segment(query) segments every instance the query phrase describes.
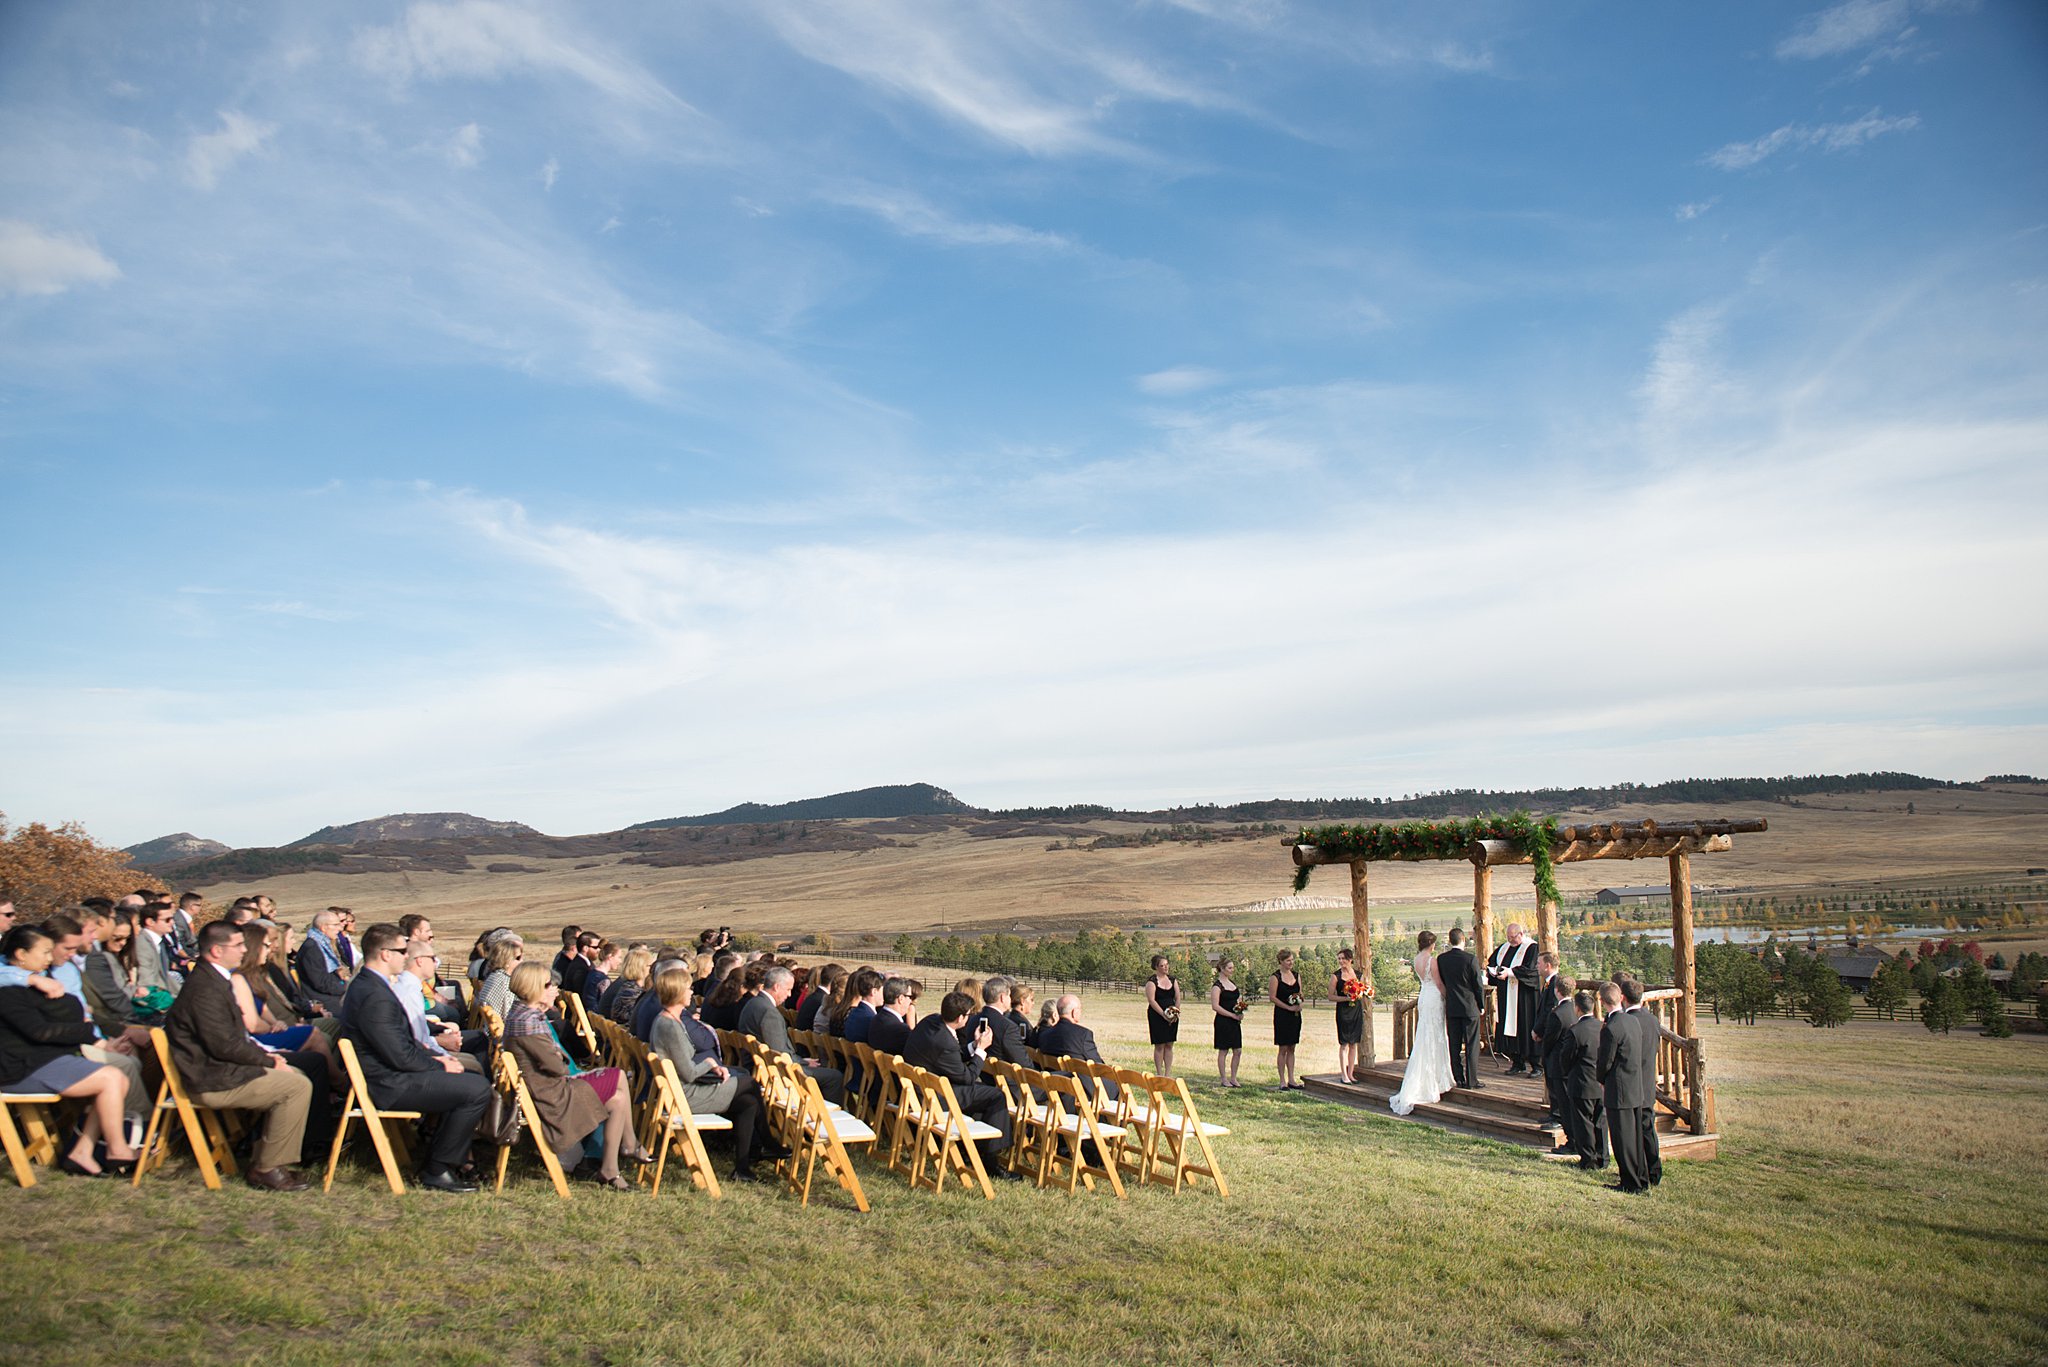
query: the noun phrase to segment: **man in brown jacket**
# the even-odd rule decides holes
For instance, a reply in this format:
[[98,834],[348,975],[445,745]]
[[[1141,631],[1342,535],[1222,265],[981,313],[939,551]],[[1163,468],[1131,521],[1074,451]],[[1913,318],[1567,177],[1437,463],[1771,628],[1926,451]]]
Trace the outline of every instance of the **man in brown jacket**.
[[246,949],[240,928],[218,921],[200,928],[197,938],[199,961],[170,1009],[165,1026],[173,1058],[192,1099],[207,1107],[265,1112],[265,1127],[246,1175],[251,1186],[274,1191],[301,1191],[310,1184],[288,1166],[300,1161],[313,1085],[281,1055],[266,1050],[249,1038],[229,977],[240,966]]

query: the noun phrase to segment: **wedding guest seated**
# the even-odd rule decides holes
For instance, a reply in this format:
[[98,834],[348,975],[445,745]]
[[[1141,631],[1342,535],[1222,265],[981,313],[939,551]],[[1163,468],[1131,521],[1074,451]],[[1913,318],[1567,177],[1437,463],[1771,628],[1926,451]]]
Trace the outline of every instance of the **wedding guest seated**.
[[735,951],[723,950],[713,956],[709,970],[700,969],[698,978],[693,982],[693,999],[697,1004],[697,1013],[701,1017],[711,997],[727,976],[737,968],[741,958]]
[[834,994],[848,977],[848,970],[841,964],[834,962],[822,966],[809,985],[811,989],[800,996],[796,1012],[795,1027],[801,1030],[813,1030],[821,1028],[816,1022],[820,1012],[830,1007]]
[[615,1191],[631,1191],[633,1185],[619,1174],[620,1156],[641,1164],[653,1162],[634,1137],[630,1098],[618,1068],[603,1068],[577,1073],[548,1025],[547,1013],[555,1007],[562,989],[552,981],[550,971],[538,964],[521,964],[510,977],[514,1001],[505,1018],[504,1047],[519,1064],[549,1144],[566,1170],[577,1167],[586,1139],[602,1125],[602,1153],[594,1181]]
[[234,987],[246,952],[243,931],[222,920],[201,927],[196,938],[200,960],[168,1015],[165,1028],[179,1073],[194,1100],[211,1108],[264,1112],[264,1132],[252,1155],[246,1178],[251,1186],[276,1191],[302,1191],[310,1184],[290,1168],[300,1162],[316,1091],[312,1082],[281,1052],[270,1050],[252,1040],[246,1027],[245,1008]]
[[913,1027],[903,1053],[906,1062],[949,1079],[961,1110],[974,1119],[997,1128],[999,1136],[978,1142],[983,1167],[992,1178],[1022,1180],[1021,1174],[1011,1173],[1000,1164],[1001,1155],[1011,1144],[1012,1122],[1002,1090],[979,1081],[980,1065],[991,1037],[987,1022],[977,1019],[963,1051],[960,1032],[967,1024],[975,1002],[965,993],[956,991],[946,994],[937,1011]]
[[274,993],[267,970],[274,940],[269,930],[254,921],[241,927],[244,949],[231,981],[247,1032],[259,1044],[285,1053],[310,1046],[324,1051],[328,1044],[296,1010],[288,999],[280,1000],[280,1011],[269,1010],[269,999]]
[[699,1010],[700,1018],[716,1029],[739,1030],[741,1012],[758,986],[760,970],[752,965],[742,967],[735,965],[717,984]]
[[[58,984],[77,1004],[92,1030],[92,1040],[79,1046],[80,1052],[87,1061],[117,1068],[129,1084],[124,1104],[129,1140],[139,1140],[145,1128],[149,1100],[140,1057],[151,1046],[146,1030],[131,1027],[108,1035],[93,1022],[92,1009],[85,987],[82,961],[86,942],[82,922],[62,912],[47,918],[41,928],[51,939],[51,960],[44,976]],[[0,964],[0,985],[25,985],[31,975],[12,965]]]
[[[95,1039],[80,1003],[47,973],[53,957],[52,938],[38,927],[17,923],[0,936],[0,962],[21,972],[24,982],[0,987],[0,1091],[18,1094],[52,1093],[85,1101],[89,1110],[74,1145],[59,1158],[59,1169],[79,1176],[110,1176],[132,1170],[135,1154],[124,1132],[123,1117],[129,1083],[121,1070],[86,1059],[80,1049]],[[106,1160],[96,1157],[95,1146],[104,1137]]]
[[792,1044],[787,1024],[780,1012],[780,1006],[790,993],[794,975],[790,969],[777,965],[766,969],[760,991],[748,999],[739,1017],[737,1028],[771,1048],[790,1056],[815,1080],[827,1101],[840,1103],[844,1095],[844,1077],[839,1069],[824,1065],[819,1059],[801,1057]]
[[655,957],[650,947],[636,945],[626,952],[617,974],[601,995],[595,1013],[622,1025],[629,1025],[640,996],[647,988]]
[[561,985],[564,993],[573,993],[581,999],[587,1012],[594,1004],[597,996],[609,981],[609,971],[602,971],[604,956],[609,953],[614,955],[610,970],[616,970],[618,951],[608,942],[594,932],[585,932],[578,938],[579,959],[573,984],[567,975]]
[[690,970],[676,960],[676,966],[657,974],[650,993],[661,1004],[652,1026],[650,1048],[671,1061],[683,1086],[684,1100],[694,1114],[722,1114],[733,1122],[734,1162],[733,1176],[743,1182],[760,1181],[752,1166],[763,1157],[774,1159],[788,1156],[788,1150],[770,1139],[765,1119],[763,1096],[757,1082],[747,1072],[729,1070],[723,1065],[720,1047],[713,1031],[689,1013],[693,990]]
[[1048,1000],[1040,1005],[1037,1018],[1027,1037],[1030,1041],[1028,1047],[1038,1049],[1041,1053],[1045,1052],[1043,1045],[1045,1031],[1058,1021],[1057,998]]
[[882,974],[870,967],[862,967],[850,975],[844,1008],[839,1008],[828,1024],[830,1034],[857,1043],[870,1043],[871,1028],[883,999],[884,979]]
[[468,1165],[470,1141],[488,1104],[492,1088],[486,1077],[466,1072],[457,1060],[423,1050],[413,1036],[392,981],[401,967],[404,945],[396,925],[380,922],[365,929],[361,946],[364,971],[351,982],[343,1006],[344,1036],[354,1044],[371,1097],[379,1106],[441,1116],[419,1178],[423,1187],[453,1193],[476,1192],[476,1183],[458,1171]]
[[1024,1067],[1031,1066],[1021,1032],[1010,1016],[1014,986],[1007,977],[992,976],[984,981],[982,988],[982,1007],[973,1019],[985,1023],[990,1032],[990,1042],[986,1050],[987,1055]]
[[[635,1037],[645,1042],[650,1042],[654,1021],[662,1009],[658,994],[651,989],[642,993],[635,1006],[631,1029]],[[657,982],[663,973],[685,967],[684,961],[679,958],[658,958],[652,970],[652,981]],[[696,1001],[693,985],[693,1006]]]
[[336,939],[341,933],[342,919],[333,909],[317,913],[299,948],[296,961],[300,986],[306,997],[331,1015],[339,1015],[342,1001],[349,987],[348,971],[341,958]]
[[511,1006],[513,998],[510,986],[511,975],[525,960],[524,944],[520,937],[509,934],[498,939],[489,949],[477,997],[479,1003],[497,1012],[501,1019]]
[[439,960],[431,945],[421,941],[412,941],[407,944],[403,969],[394,980],[394,987],[416,1043],[429,1053],[454,1057],[466,1071],[481,1074],[485,1071],[481,1062],[489,1042],[489,1034],[483,1030],[469,1031],[432,1016],[428,1006],[430,987],[438,972]]
[[[1056,1020],[1039,1032],[1039,1050],[1044,1055],[1081,1059],[1100,1064],[1105,1062],[1097,1046],[1093,1032],[1081,1024],[1082,1001],[1076,994],[1064,994],[1055,1003]],[[1115,1099],[1118,1093],[1115,1083],[1104,1082],[1103,1086],[1109,1099]]]
[[501,926],[484,932],[478,936],[471,949],[466,973],[473,983],[480,983],[486,971],[490,948],[500,939],[515,934],[510,928]]
[[173,909],[168,902],[150,902],[137,912],[142,937],[135,950],[136,976],[136,993],[141,996],[155,987],[174,997],[183,983],[171,934]]
[[83,980],[87,1004],[95,1026],[105,1035],[112,1037],[133,1030],[141,1031],[134,1018],[134,989],[135,977],[133,949],[138,933],[137,919],[132,911],[115,915],[106,925],[98,947],[86,955],[83,967]]
[[911,1013],[907,999],[910,989],[910,982],[903,977],[894,975],[884,978],[881,989],[880,1007],[869,1027],[868,1044],[877,1051],[900,1056],[909,1033]]
[[1037,1027],[1034,1014],[1036,1008],[1035,991],[1031,986],[1020,982],[1012,986],[1012,1003],[1006,1015],[1016,1027],[1026,1050],[1036,1047]]

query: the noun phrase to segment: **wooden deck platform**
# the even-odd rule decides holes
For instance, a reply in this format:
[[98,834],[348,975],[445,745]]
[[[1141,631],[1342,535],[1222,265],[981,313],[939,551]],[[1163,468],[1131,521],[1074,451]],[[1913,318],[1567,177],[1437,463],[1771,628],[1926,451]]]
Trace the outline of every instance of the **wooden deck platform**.
[[[1481,1089],[1455,1088],[1437,1102],[1419,1106],[1408,1116],[1399,1118],[1457,1132],[1479,1135],[1547,1152],[1561,1142],[1561,1132],[1549,1126],[1541,1077],[1507,1075],[1493,1060],[1482,1057],[1479,1063]],[[1388,1103],[1401,1087],[1404,1063],[1389,1061],[1362,1069],[1357,1084],[1344,1084],[1336,1073],[1304,1075],[1301,1079],[1311,1095],[1391,1116]],[[1678,1131],[1671,1117],[1663,1117],[1659,1123],[1661,1156],[1666,1159],[1712,1159],[1716,1154],[1718,1134],[1695,1135]]]

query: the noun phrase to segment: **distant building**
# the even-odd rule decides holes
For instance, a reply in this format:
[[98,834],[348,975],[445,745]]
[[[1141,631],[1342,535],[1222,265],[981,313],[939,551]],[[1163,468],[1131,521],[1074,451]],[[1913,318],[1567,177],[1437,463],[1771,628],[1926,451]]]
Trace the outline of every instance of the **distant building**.
[[1867,992],[1871,982],[1882,967],[1890,961],[1890,957],[1880,952],[1865,950],[1842,951],[1829,949],[1823,956],[1826,963],[1833,968],[1846,987],[1855,992]]
[[[1606,905],[1634,903],[1657,899],[1669,899],[1671,889],[1667,884],[1602,888],[1594,895],[1595,902]],[[1692,892],[1696,897],[1699,890],[1697,885],[1693,885]]]

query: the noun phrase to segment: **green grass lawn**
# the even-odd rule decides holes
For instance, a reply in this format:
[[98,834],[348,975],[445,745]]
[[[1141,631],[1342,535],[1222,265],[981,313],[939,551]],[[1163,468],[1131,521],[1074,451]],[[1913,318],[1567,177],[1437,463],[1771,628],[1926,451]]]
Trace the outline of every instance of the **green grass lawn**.
[[[1672,1164],[1654,1195],[1630,1197],[1520,1150],[1261,1089],[1197,1090],[1206,1114],[1234,1129],[1218,1146],[1233,1196],[1136,1191],[1127,1202],[1000,1185],[995,1200],[909,1191],[864,1163],[873,1212],[858,1216],[831,1192],[807,1211],[773,1190],[732,1189],[721,1203],[674,1185],[658,1201],[582,1188],[563,1204],[529,1165],[502,1197],[391,1196],[364,1169],[347,1172],[332,1194],[206,1193],[189,1167],[166,1167],[140,1189],[50,1176],[32,1191],[0,1188],[0,1211],[14,1232],[0,1253],[0,1271],[15,1288],[0,1316],[0,1356],[13,1363],[156,1362],[553,1363],[1015,1361],[1656,1363],[2011,1363],[2048,1361],[2048,1042],[1929,1036],[1917,1026],[1860,1025],[1827,1032],[1781,1022],[1713,1028],[1707,1040],[1725,1139],[1716,1162]],[[1137,1006],[1103,1001],[1097,1026],[1114,1055],[1139,1060]],[[1214,1055],[1184,1047],[1179,1071],[1201,1078]],[[1304,1051],[1312,1069],[1328,1064],[1320,1018]]]

